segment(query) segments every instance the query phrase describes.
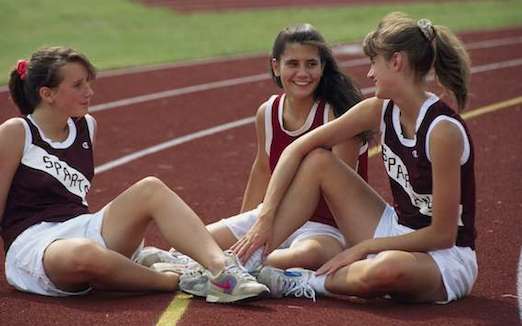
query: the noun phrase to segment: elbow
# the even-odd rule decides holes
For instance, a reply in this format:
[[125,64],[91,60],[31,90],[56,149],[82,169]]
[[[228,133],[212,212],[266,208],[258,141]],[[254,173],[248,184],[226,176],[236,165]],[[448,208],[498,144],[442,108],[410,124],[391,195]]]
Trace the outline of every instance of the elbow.
[[456,242],[457,234],[456,232],[449,232],[451,233],[440,234],[436,237],[436,241],[434,241],[434,250],[441,250],[450,248],[454,246]]

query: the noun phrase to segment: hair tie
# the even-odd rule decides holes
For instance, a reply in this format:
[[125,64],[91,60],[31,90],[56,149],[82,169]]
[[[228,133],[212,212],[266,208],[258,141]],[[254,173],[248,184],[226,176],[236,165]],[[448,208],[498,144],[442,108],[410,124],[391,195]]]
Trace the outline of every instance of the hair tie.
[[424,18],[417,20],[417,25],[425,38],[430,42],[434,41],[435,35],[435,30],[430,20]]
[[17,73],[19,76],[21,80],[25,80],[27,72],[28,61],[24,59],[20,59],[22,60],[18,60],[16,68]]

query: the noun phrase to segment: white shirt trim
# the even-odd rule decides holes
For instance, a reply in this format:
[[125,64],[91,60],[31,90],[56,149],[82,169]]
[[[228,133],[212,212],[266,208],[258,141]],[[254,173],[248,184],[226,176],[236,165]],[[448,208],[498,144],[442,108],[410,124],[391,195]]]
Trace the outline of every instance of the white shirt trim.
[[91,143],[94,143],[94,138],[96,127],[96,120],[90,114],[86,114],[85,117],[87,124],[89,132],[90,140],[91,138]]
[[264,103],[265,107],[264,113],[265,127],[265,150],[268,156],[270,155],[271,144],[272,142],[273,137],[272,116],[272,107],[274,102],[277,97],[277,95],[272,95],[269,99],[269,100]]
[[392,113],[392,117],[393,127],[398,138],[402,145],[409,147],[414,147],[416,144],[416,134],[426,114],[431,106],[439,100],[439,99],[435,94],[426,92],[428,98],[425,100],[420,109],[417,117],[415,129],[415,134],[413,139],[410,139],[403,136],[402,132],[402,128],[400,122],[400,110],[398,106],[394,104]]
[[77,134],[76,126],[71,118],[68,118],[67,122],[68,128],[68,135],[65,140],[61,142],[52,140],[45,136],[45,135],[41,129],[38,125],[34,120],[30,114],[26,117],[36,126],[43,141],[47,143],[55,149],[64,149],[70,147],[74,142],[76,138]]
[[438,116],[431,124],[428,129],[426,137],[426,142],[425,147],[427,159],[431,162],[431,158],[429,144],[430,134],[433,129],[439,122],[443,121],[447,121],[456,125],[459,129],[462,135],[464,142],[464,149],[462,155],[460,159],[460,164],[463,165],[468,161],[470,154],[470,143],[464,128],[461,123],[457,120],[448,116]]
[[278,112],[278,121],[280,125],[281,130],[292,137],[296,137],[301,135],[308,130],[309,130],[313,123],[318,106],[318,102],[315,102],[312,107],[304,123],[301,127],[296,130],[291,131],[284,128],[283,117],[284,101],[287,95],[283,94],[279,103]]

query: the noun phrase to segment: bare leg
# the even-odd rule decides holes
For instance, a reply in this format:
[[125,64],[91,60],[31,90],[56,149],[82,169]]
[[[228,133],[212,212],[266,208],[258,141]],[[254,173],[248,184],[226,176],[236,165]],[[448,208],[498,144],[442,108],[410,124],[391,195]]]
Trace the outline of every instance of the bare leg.
[[366,239],[372,238],[377,225],[386,205],[383,199],[349,167],[338,159],[329,151],[321,149],[316,149],[305,158],[284,197],[276,214],[274,225],[273,246],[277,247],[293,232],[310,218],[314,211],[321,193],[324,195],[342,233],[352,243],[357,243]]
[[108,247],[128,257],[132,254],[140,242],[149,223],[154,221],[162,235],[171,246],[193,258],[214,273],[220,271],[224,265],[224,256],[222,251],[206,230],[203,223],[188,205],[162,182],[156,178],[150,177],[142,180],[129,188],[108,205],[105,211],[102,229],[102,235]]
[[44,256],[44,265],[48,276],[59,287],[65,289],[75,289],[86,287],[86,283],[97,284],[107,288],[126,290],[150,289],[171,290],[176,287],[178,276],[153,272],[128,260],[140,243],[148,225],[152,220],[156,223],[160,231],[169,244],[192,257],[210,270],[214,274],[223,269],[225,257],[222,251],[212,238],[197,215],[173,192],[158,179],[150,177],[140,181],[121,194],[105,208],[102,229],[102,235],[107,245],[106,249],[89,240],[78,239],[60,240],[53,243],[48,247]]
[[[315,236],[298,241],[290,248],[278,249],[273,251],[267,258],[264,264],[283,269],[295,267],[299,267],[312,269],[316,269],[342,251],[343,247],[337,240],[329,236]],[[222,220],[214,223],[207,225],[207,229],[223,250],[230,248],[235,243],[239,240],[226,225]]]
[[238,241],[238,240],[222,220],[208,225],[206,227],[209,232],[213,238],[221,248],[223,250],[229,249],[234,243]]
[[386,251],[379,254],[374,258],[362,260],[340,269],[335,273],[327,277],[325,285],[326,289],[334,294],[349,295],[354,295],[362,297],[375,297],[389,294],[397,300],[411,302],[430,302],[446,300],[446,293],[440,272],[430,255],[423,253],[412,253],[400,251]]
[[343,250],[343,247],[339,241],[329,236],[314,236],[300,241],[291,247],[283,249],[278,249],[269,254],[264,264],[282,269],[297,267],[305,268],[314,270],[318,268]]
[[49,245],[44,255],[44,267],[48,276],[58,288],[68,291],[78,291],[92,285],[98,288],[126,290],[156,290],[171,291],[176,289],[178,281],[178,275],[171,273],[159,273],[134,263],[124,256],[114,251],[107,249],[92,241],[84,239],[68,239],[66,240],[58,240]]

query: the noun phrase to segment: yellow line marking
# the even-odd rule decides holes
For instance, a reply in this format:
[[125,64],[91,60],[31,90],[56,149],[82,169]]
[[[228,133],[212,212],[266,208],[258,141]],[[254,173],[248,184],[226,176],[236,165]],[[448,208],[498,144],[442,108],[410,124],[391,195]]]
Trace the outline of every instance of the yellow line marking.
[[[190,302],[191,295],[180,293],[175,296],[175,297],[161,316],[157,324],[159,326],[175,325],[183,315]],[[462,114],[462,118],[466,120],[474,118],[478,116],[514,106],[522,103],[522,96],[485,106]],[[372,157],[380,153],[380,146],[374,146],[369,151],[369,157]]]
[[[522,95],[505,101],[495,103],[470,111],[461,114],[461,116],[464,120],[468,120],[479,116],[506,108],[513,107],[518,104],[522,104]],[[370,149],[368,154],[369,158],[379,154],[381,150],[381,146],[375,146]]]
[[180,320],[188,306],[190,302],[190,298],[193,296],[183,293],[178,293],[171,302],[165,311],[164,311],[156,325],[159,326],[171,326],[176,324]]

